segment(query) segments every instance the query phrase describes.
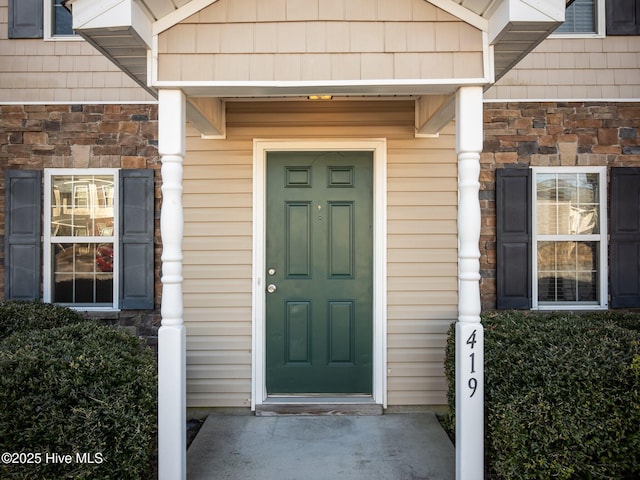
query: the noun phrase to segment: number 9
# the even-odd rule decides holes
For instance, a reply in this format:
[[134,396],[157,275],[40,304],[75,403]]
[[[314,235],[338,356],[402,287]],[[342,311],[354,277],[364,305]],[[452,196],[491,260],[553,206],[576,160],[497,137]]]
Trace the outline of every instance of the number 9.
[[477,379],[472,377],[472,378],[469,379],[468,384],[469,387],[472,391],[469,398],[472,398],[475,394],[477,390],[478,383]]

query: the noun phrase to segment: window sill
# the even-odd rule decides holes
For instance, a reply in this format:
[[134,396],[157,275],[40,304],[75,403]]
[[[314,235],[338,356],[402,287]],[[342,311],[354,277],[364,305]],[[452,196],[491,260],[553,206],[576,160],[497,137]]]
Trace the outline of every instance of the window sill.
[[93,307],[81,306],[65,305],[69,308],[79,312],[88,312],[86,313],[95,312],[117,313],[121,311],[119,308],[107,307]]
[[550,305],[539,305],[536,307],[532,307],[531,310],[536,311],[574,311],[578,310],[583,311],[608,310],[608,305],[588,304],[580,304],[576,303],[574,304]]
[[554,33],[550,35],[549,34],[548,39],[584,39],[605,38],[607,34],[592,33]]
[[79,41],[83,41],[84,39],[82,36],[78,35],[60,35],[56,36],[51,36],[43,38],[44,41],[57,41],[55,42],[62,41],[73,41],[71,42]]

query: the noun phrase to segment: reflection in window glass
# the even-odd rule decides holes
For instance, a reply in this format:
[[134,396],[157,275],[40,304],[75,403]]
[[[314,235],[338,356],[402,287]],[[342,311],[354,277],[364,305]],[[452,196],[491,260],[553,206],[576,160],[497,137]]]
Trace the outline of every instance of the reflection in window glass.
[[593,234],[599,233],[599,205],[598,174],[538,174],[536,178],[537,209],[536,224],[538,235],[560,235]]
[[57,303],[90,305],[113,304],[114,298],[113,288],[114,244],[114,175],[52,175],[51,180],[51,246],[53,275],[52,280],[52,300]]
[[53,252],[53,302],[58,303],[83,304],[97,304],[106,303],[111,304],[113,300],[113,243],[65,243],[52,245]]
[[598,242],[539,241],[537,249],[538,261],[538,298],[540,302],[598,302],[599,285],[598,281],[599,247]]
[[596,4],[597,0],[577,0],[565,10],[565,22],[555,32],[568,34],[575,33],[596,33]]
[[54,36],[69,35],[75,35],[72,26],[72,15],[62,4],[64,0],[53,0],[52,19],[52,33]]
[[52,176],[52,213],[51,236],[70,236],[74,237],[97,236],[113,236],[114,200],[114,183],[113,176],[97,176],[93,175],[85,176]]

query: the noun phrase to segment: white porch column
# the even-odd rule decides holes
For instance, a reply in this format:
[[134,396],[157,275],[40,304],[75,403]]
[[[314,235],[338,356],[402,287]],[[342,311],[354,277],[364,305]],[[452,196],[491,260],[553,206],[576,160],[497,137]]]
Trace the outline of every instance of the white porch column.
[[161,235],[163,247],[162,256],[162,302],[161,309],[162,321],[158,336],[158,444],[159,480],[186,480],[186,338],[183,319],[182,276],[183,207],[182,198],[183,161],[186,141],[185,125],[186,119],[185,97],[180,90],[159,90],[159,152],[162,162],[162,184]]
[[456,93],[456,148],[458,156],[458,187],[459,191],[458,222],[459,250],[458,258],[459,280],[458,320],[456,329],[456,480],[482,480],[484,476],[484,417],[483,330],[480,318],[481,309],[480,292],[479,245],[481,218],[479,191],[480,156],[483,146],[483,91],[481,87],[462,87]]

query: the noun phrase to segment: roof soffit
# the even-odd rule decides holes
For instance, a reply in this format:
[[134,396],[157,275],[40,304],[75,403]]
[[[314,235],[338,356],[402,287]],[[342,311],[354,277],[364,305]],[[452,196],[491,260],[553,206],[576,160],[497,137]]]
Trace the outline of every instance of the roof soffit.
[[511,69],[560,25],[564,22],[564,16],[566,5],[566,0],[502,0],[494,3],[488,12],[490,16],[489,29],[489,42],[494,48],[495,81],[499,79]]
[[73,26],[74,30],[144,89],[155,96],[155,91],[148,83],[148,56],[152,43],[152,20],[146,10],[137,2],[133,0],[68,0],[66,4],[71,7],[73,14]]

